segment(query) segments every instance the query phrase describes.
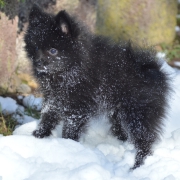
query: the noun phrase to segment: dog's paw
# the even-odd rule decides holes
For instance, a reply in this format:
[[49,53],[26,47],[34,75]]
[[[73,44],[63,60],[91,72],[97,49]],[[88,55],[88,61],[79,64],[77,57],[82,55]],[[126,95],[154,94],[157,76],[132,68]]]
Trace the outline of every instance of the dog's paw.
[[46,131],[40,128],[40,129],[33,131],[33,133],[32,133],[34,137],[39,138],[43,138],[51,135],[51,131]]

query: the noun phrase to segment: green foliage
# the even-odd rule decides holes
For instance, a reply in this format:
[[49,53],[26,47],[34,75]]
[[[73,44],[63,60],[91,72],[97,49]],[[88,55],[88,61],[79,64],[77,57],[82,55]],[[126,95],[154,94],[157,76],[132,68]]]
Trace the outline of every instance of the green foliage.
[[[0,0],[0,8],[4,7],[6,4],[5,0]],[[19,2],[24,2],[26,0],[16,0]]]
[[3,136],[12,135],[12,133],[14,130],[16,125],[18,124],[17,121],[12,118],[12,115],[8,115],[8,114],[6,115],[2,114],[2,109],[0,104],[0,134],[1,134],[5,135]]
[[0,95],[2,95],[7,94],[8,90],[8,88],[4,87],[5,88],[1,87],[0,88]]
[[177,25],[180,26],[180,15],[178,15],[177,18]]
[[40,119],[40,112],[31,108],[32,107],[29,107],[25,109],[25,115],[31,116],[32,117],[36,119]]
[[168,46],[164,44],[161,45],[163,52],[165,52],[166,56],[168,59],[170,61],[174,59],[180,59],[180,43],[177,39],[171,46]]
[[[18,125],[18,123],[13,117],[11,114],[3,114],[2,112],[1,103],[0,106],[0,134],[3,134],[5,136],[12,135],[12,134],[14,130],[16,125]],[[40,119],[40,112],[33,109],[29,107],[30,108],[26,108],[25,111],[25,113],[24,114],[32,117],[38,119]]]
[[4,7],[5,3],[4,0],[0,0],[0,7]]

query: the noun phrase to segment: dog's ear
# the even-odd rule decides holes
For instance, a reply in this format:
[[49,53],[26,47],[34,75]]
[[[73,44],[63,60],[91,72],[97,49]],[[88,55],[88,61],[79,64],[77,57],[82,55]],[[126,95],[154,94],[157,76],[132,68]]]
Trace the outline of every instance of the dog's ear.
[[30,25],[36,26],[42,22],[43,20],[43,16],[44,14],[38,5],[34,4],[30,12],[29,17],[29,21]]
[[57,24],[61,30],[61,31],[64,35],[69,36],[73,38],[76,38],[78,36],[79,32],[78,26],[74,21],[69,15],[66,11],[62,10],[64,11],[61,11],[57,14],[55,18],[57,23]]

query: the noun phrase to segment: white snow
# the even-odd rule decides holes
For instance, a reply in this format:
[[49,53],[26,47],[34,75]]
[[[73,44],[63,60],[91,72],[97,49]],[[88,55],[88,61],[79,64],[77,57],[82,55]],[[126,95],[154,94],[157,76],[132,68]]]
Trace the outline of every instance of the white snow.
[[[180,71],[172,69],[166,64],[164,64],[165,71],[169,73],[173,79],[173,85],[172,85],[174,92],[169,100],[170,104],[169,112],[165,122],[165,132],[160,142],[156,143],[154,146],[154,153],[145,160],[145,164],[133,171],[129,171],[129,168],[134,164],[135,150],[133,145],[127,142],[123,143],[112,137],[109,131],[110,126],[107,120],[106,115],[102,115],[93,119],[89,125],[89,129],[87,133],[82,135],[79,143],[69,139],[61,139],[62,125],[61,123],[53,132],[51,137],[40,139],[35,138],[31,135],[32,131],[36,129],[39,121],[25,115],[21,121],[23,125],[19,126],[14,132],[12,136],[0,136],[0,180],[83,180],[180,180]],[[12,99],[0,97],[1,105],[5,111],[15,112],[19,109],[23,112],[23,108],[18,106]],[[34,97],[33,98],[32,102],[41,102],[43,101]],[[26,104],[28,100],[23,100],[24,104]],[[39,108],[42,106],[38,103]]]
[[175,65],[180,67],[180,62],[179,61],[175,61],[174,64]]
[[3,113],[11,114],[16,112],[16,111],[18,107],[17,103],[16,102],[16,101],[11,98],[7,97],[6,98],[0,97],[0,108]]
[[37,110],[41,110],[42,106],[42,98],[41,97],[37,98],[34,97],[34,95],[28,95],[30,96],[26,96],[23,100],[23,104],[27,107],[30,107]]
[[176,26],[175,29],[176,32],[179,32],[180,31],[180,27],[178,26]]
[[164,62],[166,55],[164,52],[158,52],[156,55],[158,59],[159,57],[159,60],[163,60]]

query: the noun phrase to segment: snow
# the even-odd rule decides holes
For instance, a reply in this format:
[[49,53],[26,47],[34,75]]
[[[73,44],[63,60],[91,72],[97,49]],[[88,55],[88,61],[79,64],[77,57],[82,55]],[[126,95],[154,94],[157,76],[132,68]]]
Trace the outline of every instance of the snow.
[[27,107],[30,107],[34,109],[39,111],[40,109],[41,111],[42,105],[42,98],[41,97],[37,98],[34,97],[34,95],[28,95],[30,96],[26,96],[23,100],[23,104]]
[[158,59],[165,61],[162,59],[165,59],[166,55],[164,52],[159,52],[156,54],[157,58],[160,58]]
[[180,31],[180,27],[178,26],[176,26],[175,29],[176,32],[179,32]]
[[174,64],[175,65],[180,67],[180,62],[179,61],[175,61]]
[[9,114],[15,113],[18,107],[17,103],[16,102],[16,101],[11,98],[7,97],[7,98],[0,97],[0,104],[1,108],[0,108],[2,112]]
[[[32,131],[37,128],[39,121],[23,114],[24,110],[22,106],[17,105],[16,101],[10,98],[4,98],[0,97],[1,106],[4,111],[11,113],[16,113],[16,117],[23,125],[17,127],[12,136],[0,136],[0,180],[54,180],[58,179],[65,180],[145,180],[180,180],[180,95],[180,71],[169,67],[165,62],[162,68],[172,77],[173,81],[172,86],[174,91],[172,96],[169,99],[170,106],[167,118],[166,119],[164,128],[165,132],[160,141],[154,145],[154,151],[153,155],[146,158],[145,164],[133,171],[128,170],[134,165],[135,150],[133,145],[127,142],[123,143],[112,136],[109,132],[110,127],[106,115],[101,115],[95,118],[90,122],[88,132],[82,135],[79,143],[72,140],[61,138],[62,124],[61,124],[53,131],[53,135],[50,137],[42,139],[38,139],[32,136]],[[31,95],[23,99],[24,105],[33,107],[39,110],[41,107],[42,99]],[[28,105],[28,101],[32,102]]]

